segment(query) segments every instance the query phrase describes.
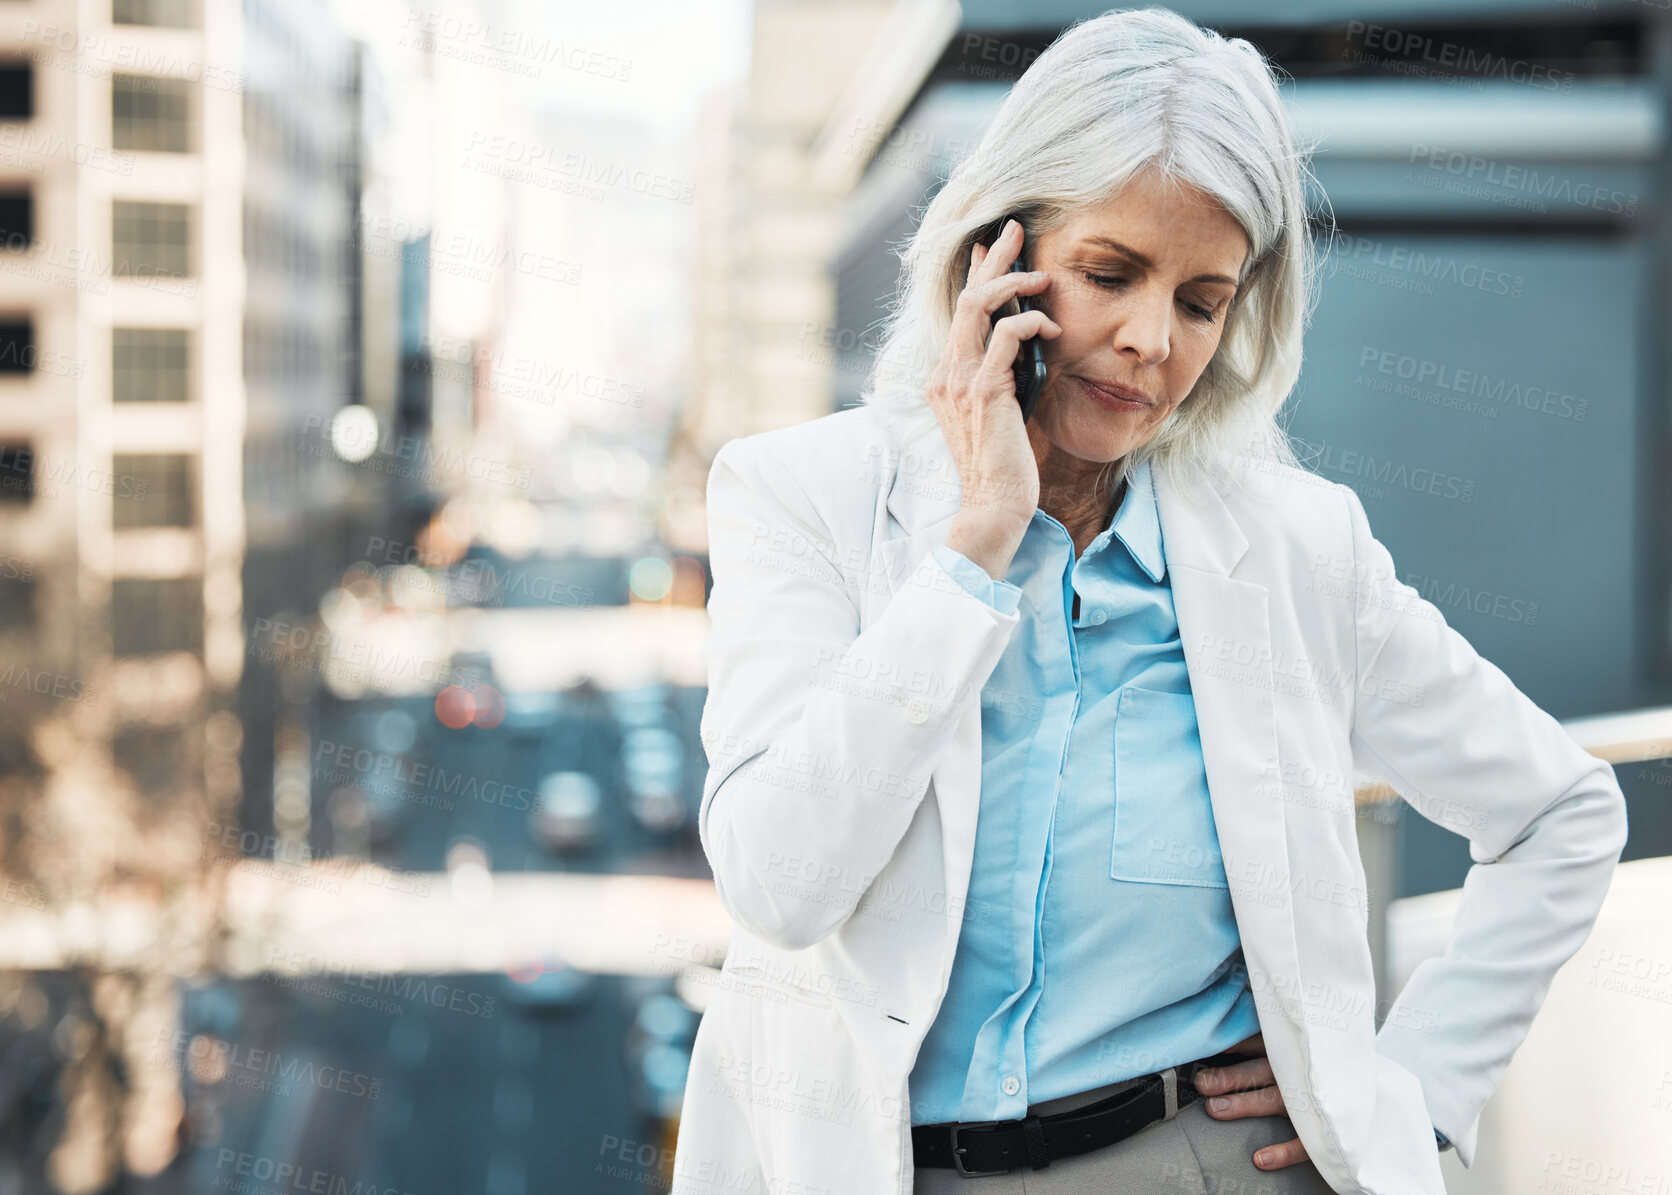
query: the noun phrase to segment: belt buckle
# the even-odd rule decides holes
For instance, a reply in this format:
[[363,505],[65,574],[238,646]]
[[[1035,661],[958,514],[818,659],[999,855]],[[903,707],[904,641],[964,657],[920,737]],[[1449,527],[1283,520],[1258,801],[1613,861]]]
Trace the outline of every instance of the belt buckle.
[[1011,1167],[996,1170],[976,1171],[968,1169],[963,1165],[962,1152],[958,1139],[959,1130],[974,1127],[961,1124],[954,1124],[949,1127],[954,1168],[959,1175],[963,1177],[987,1176],[1008,1173],[1015,1168]]

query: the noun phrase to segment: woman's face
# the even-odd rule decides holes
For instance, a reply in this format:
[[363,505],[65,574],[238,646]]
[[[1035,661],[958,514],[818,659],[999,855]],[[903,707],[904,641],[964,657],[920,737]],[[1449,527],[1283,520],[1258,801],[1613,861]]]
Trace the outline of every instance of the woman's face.
[[[1113,199],[1081,211],[1066,224],[1024,247],[1028,267],[1048,271],[1051,285],[1034,300],[1063,330],[1059,337],[1041,342],[1048,370],[1045,388],[1028,427],[1037,447],[1041,436],[1059,451],[1092,463],[1117,460],[1150,440],[1196,383],[1220,343],[1226,311],[1249,246],[1241,226],[1216,200],[1195,188],[1168,182],[1151,168],[1139,174]],[[1126,388],[1128,402],[1100,387]]]

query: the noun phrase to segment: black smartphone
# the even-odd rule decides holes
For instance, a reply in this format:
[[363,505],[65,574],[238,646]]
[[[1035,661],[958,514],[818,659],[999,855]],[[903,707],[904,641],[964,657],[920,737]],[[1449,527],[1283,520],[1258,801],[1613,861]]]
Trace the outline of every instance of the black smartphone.
[[[1047,370],[1039,338],[1035,336],[1021,340],[1013,366],[1016,393],[1025,423],[1031,417],[1044,386]],[[990,250],[1009,219],[1016,219],[1023,229],[1023,244],[1010,268],[1011,273],[1027,271],[1028,229],[1019,215],[1011,214],[1001,219],[984,231],[979,241]],[[1007,315],[1034,310],[1030,295],[1018,295],[995,314],[994,321]]]

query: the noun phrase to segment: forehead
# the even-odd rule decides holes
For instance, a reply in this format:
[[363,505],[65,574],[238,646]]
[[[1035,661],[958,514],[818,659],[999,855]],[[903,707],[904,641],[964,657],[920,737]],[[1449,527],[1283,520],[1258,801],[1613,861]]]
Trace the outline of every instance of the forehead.
[[1060,251],[1119,255],[1119,250],[1107,242],[1135,250],[1162,268],[1211,268],[1236,276],[1250,247],[1240,223],[1215,197],[1189,184],[1162,178],[1150,169],[1139,174],[1119,192],[1104,201],[1077,209],[1052,237]]

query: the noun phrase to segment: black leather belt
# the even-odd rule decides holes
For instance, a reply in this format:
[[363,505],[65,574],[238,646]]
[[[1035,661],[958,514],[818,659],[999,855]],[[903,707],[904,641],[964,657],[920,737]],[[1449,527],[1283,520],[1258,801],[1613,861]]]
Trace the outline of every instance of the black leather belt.
[[[1051,1160],[1085,1153],[1117,1143],[1166,1115],[1164,1080],[1161,1073],[1148,1074],[1132,1086],[1102,1100],[1063,1112],[1008,1121],[922,1125],[911,1127],[915,1167],[955,1168],[963,1176],[1004,1173],[1027,1164],[1036,1170],[1048,1166]],[[1173,1068],[1177,1075],[1177,1105],[1180,1110],[1200,1097],[1193,1082],[1200,1070],[1251,1061],[1261,1055],[1221,1053]]]

